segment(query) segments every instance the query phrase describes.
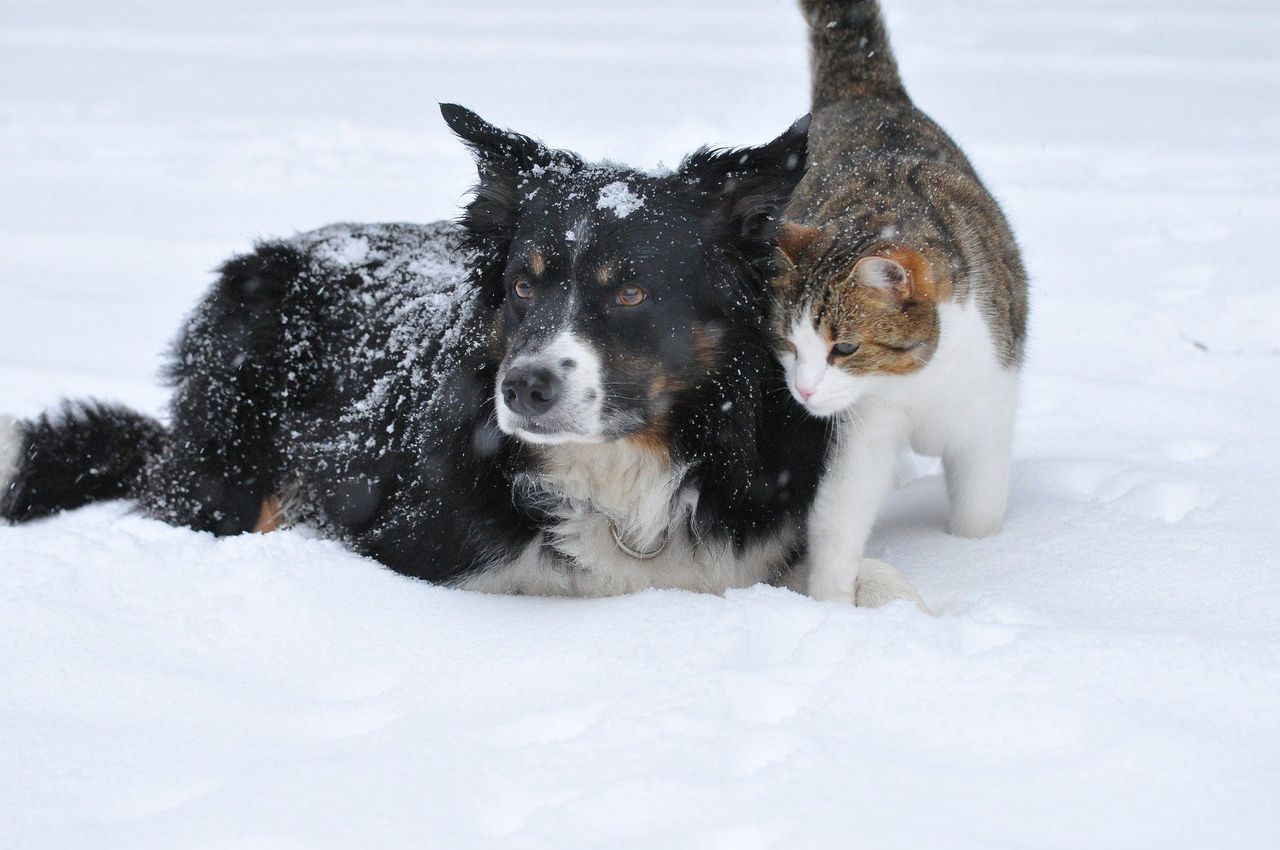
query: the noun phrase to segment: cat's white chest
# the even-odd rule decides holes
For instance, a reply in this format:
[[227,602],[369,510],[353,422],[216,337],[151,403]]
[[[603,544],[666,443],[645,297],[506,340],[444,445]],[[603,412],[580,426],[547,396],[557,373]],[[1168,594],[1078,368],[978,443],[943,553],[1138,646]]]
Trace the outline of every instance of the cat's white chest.
[[938,307],[941,324],[939,346],[934,356],[925,368],[911,375],[885,379],[877,396],[901,408],[907,443],[919,454],[941,456],[947,453],[948,445],[958,439],[967,440],[973,431],[996,427],[1007,419],[1016,395],[1017,371],[1000,364],[988,325],[975,304],[944,303]]

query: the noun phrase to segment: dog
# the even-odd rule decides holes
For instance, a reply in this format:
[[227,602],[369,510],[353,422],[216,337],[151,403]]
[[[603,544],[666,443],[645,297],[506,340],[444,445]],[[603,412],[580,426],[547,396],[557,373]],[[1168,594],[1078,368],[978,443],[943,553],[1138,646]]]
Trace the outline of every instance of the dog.
[[168,426],[122,407],[77,401],[32,420],[0,425],[0,517],[20,523],[101,499],[130,498],[150,517],[223,536],[302,522],[403,574],[451,586],[489,592],[597,596],[655,587],[715,592],[765,582],[802,585],[803,528],[829,448],[829,428],[791,402],[773,352],[767,316],[775,219],[805,169],[807,118],[764,146],[694,152],[673,172],[657,174],[597,163],[492,125],[461,106],[442,105],[444,120],[473,153],[480,179],[459,223],[332,226],[263,244],[229,261],[178,337],[166,373],[173,390]]

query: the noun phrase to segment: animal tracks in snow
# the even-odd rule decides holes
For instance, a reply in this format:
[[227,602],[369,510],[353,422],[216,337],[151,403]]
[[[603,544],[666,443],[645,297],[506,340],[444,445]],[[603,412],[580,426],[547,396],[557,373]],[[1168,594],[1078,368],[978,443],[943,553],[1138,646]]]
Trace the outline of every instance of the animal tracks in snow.
[[1160,519],[1170,524],[1179,522],[1204,501],[1198,487],[1189,483],[1170,481],[1153,481],[1130,488],[1112,500],[1129,512],[1152,519]]
[[1166,459],[1180,463],[1190,463],[1208,459],[1217,455],[1221,448],[1219,442],[1191,439],[1183,439],[1181,440],[1166,440],[1160,444],[1160,450]]
[[[1073,501],[1106,504],[1134,517],[1172,524],[1180,522],[1196,509],[1209,506],[1214,500],[1195,484],[1159,474],[1147,466],[1113,461],[1076,460],[1054,462],[1041,468],[1038,473],[1053,491]],[[1168,443],[1164,451],[1167,456],[1188,462],[1212,456],[1217,450],[1211,443]]]
[[605,718],[611,703],[604,700],[597,700],[586,704],[565,706],[529,712],[495,729],[491,734],[491,739],[495,744],[524,747],[532,745],[553,744],[579,739]]

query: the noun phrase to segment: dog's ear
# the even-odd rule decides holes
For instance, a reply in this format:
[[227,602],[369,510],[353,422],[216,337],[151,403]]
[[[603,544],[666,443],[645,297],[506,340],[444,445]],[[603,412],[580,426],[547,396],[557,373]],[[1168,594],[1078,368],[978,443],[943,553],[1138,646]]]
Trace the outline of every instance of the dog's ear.
[[713,150],[704,148],[691,155],[682,165],[679,173],[712,198],[715,215],[728,225],[732,237],[739,240],[749,255],[758,256],[770,250],[781,212],[805,171],[810,117],[805,115],[773,141],[755,147]]
[[447,124],[471,150],[479,173],[479,181],[462,223],[474,238],[484,241],[501,241],[510,237],[521,199],[520,188],[528,182],[531,176],[538,176],[552,168],[567,173],[582,165],[576,156],[563,151],[554,150],[527,136],[495,127],[473,112],[457,104],[441,104],[441,112]]
[[824,237],[829,235],[827,229],[790,221],[782,221],[777,233],[777,244],[780,253],[788,268],[796,266],[804,255],[810,252]]
[[536,166],[547,167],[552,163],[556,153],[532,138],[512,131],[503,130],[487,122],[474,112],[456,104],[440,104],[441,113],[448,125],[472,151],[483,179],[489,169],[516,172],[527,172]]

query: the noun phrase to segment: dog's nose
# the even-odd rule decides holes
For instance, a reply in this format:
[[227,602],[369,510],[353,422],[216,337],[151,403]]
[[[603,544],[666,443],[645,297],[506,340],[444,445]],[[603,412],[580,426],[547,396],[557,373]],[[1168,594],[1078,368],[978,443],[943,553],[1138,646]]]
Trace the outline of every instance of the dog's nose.
[[520,415],[528,417],[536,417],[545,413],[554,406],[560,394],[561,380],[549,369],[542,367],[517,367],[510,370],[502,383],[503,398],[508,408]]

